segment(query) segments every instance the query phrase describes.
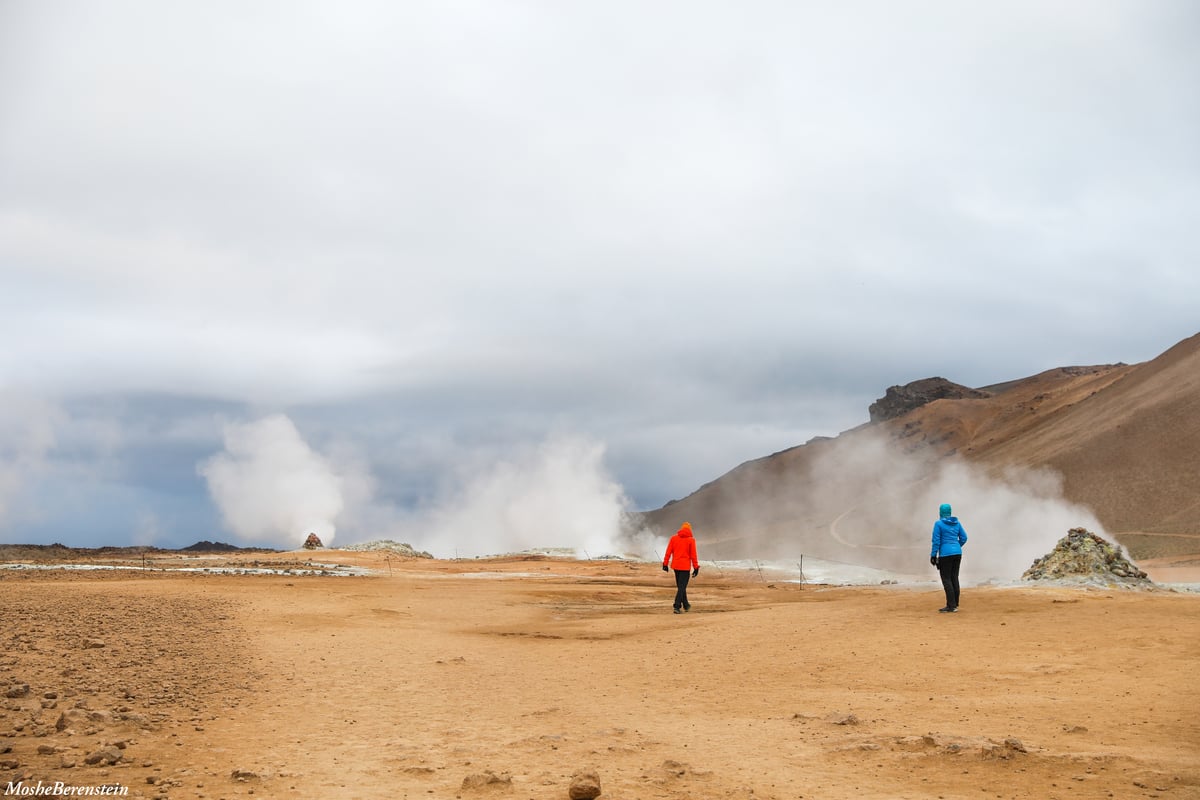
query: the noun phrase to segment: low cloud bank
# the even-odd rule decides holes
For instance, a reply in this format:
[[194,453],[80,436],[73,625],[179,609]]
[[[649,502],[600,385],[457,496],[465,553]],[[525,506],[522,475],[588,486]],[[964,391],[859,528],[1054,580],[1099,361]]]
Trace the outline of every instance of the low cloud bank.
[[45,469],[49,455],[57,443],[57,431],[62,423],[63,416],[60,408],[54,403],[32,394],[10,389],[0,390],[0,531],[4,530],[18,503],[18,498]]

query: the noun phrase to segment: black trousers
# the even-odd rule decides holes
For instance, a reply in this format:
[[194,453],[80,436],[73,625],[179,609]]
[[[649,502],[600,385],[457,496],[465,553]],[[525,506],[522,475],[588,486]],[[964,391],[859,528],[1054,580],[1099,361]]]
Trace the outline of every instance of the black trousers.
[[686,589],[689,582],[690,574],[690,570],[674,570],[677,589],[673,605],[675,609],[686,608],[690,608],[686,593]]
[[959,574],[962,556],[958,555],[940,556],[938,560],[938,569],[946,597],[946,606],[950,608],[958,608],[960,592]]

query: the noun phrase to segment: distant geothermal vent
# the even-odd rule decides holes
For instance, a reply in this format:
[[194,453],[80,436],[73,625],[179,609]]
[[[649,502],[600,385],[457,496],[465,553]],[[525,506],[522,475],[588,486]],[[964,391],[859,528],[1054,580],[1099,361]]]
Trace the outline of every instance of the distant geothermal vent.
[[940,377],[932,377],[911,382],[902,386],[892,386],[887,389],[884,397],[880,398],[869,406],[870,422],[880,422],[896,418],[938,399],[980,399],[990,397],[988,393],[957,384]]

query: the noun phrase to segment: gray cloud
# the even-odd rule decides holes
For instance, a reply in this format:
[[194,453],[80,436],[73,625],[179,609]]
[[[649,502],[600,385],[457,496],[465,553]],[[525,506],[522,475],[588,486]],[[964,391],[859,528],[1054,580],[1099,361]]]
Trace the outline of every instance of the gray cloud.
[[[934,374],[977,386],[1067,364],[1145,360],[1195,331],[1200,183],[1200,56],[1193,45],[1200,21],[1192,3],[1066,2],[992,5],[854,3],[837,6],[613,3],[585,7],[519,3],[75,5],[11,2],[0,8],[0,335],[23,344],[0,352],[0,387],[21,386],[72,409],[80,397],[192,398],[249,419],[285,412],[318,447],[341,436],[363,456],[383,493],[415,499],[470,452],[497,455],[562,432],[606,443],[605,457],[635,503],[656,506],[744,460],[865,421],[867,404],[888,385]],[[150,431],[120,408],[108,417],[119,433],[106,456],[79,454],[86,474],[100,458],[135,496],[157,458],[182,465],[219,440],[219,424],[204,422],[207,448],[171,439],[172,424],[202,424],[164,399],[162,427]],[[159,495],[135,527],[168,537],[177,516]]]

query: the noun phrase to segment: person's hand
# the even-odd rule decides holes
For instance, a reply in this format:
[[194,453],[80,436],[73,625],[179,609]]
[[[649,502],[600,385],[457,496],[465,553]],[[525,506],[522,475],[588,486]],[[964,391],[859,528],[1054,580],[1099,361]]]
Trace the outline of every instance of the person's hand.
[[668,572],[669,570],[667,563],[662,565],[662,569],[664,572]]
[[936,556],[931,556],[930,559],[930,564],[933,566],[937,567],[938,565],[938,557]]
[[697,576],[699,571],[699,567],[695,567],[692,572],[692,577],[696,577]]

